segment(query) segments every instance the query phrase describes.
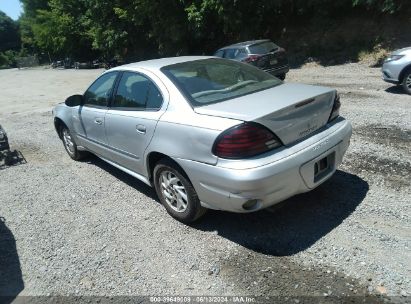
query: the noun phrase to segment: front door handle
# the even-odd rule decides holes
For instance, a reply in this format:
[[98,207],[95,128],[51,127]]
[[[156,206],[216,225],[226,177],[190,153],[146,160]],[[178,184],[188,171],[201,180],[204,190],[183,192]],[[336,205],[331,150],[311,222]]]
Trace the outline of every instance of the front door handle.
[[101,118],[95,118],[94,122],[99,125],[102,125],[103,123],[103,119]]
[[146,127],[143,125],[140,124],[136,126],[136,131],[141,134],[145,134],[146,132]]

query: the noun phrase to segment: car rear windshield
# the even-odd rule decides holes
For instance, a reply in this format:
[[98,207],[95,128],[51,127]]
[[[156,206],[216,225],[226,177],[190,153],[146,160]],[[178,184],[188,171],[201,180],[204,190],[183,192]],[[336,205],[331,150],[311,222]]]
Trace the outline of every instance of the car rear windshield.
[[268,42],[264,42],[249,46],[249,50],[250,54],[266,54],[277,50],[279,47],[275,44],[273,42],[267,41]]
[[187,98],[194,107],[207,105],[220,102],[249,94],[276,86],[282,83],[279,79],[257,68],[250,65],[229,60],[211,58],[213,59],[206,59],[181,63],[163,67],[162,72],[166,74]]

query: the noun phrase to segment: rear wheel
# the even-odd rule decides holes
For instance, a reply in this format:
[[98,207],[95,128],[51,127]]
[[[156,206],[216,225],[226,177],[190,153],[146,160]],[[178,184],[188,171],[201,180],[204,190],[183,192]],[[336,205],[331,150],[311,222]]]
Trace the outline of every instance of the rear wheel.
[[154,183],[157,194],[161,202],[171,216],[181,222],[186,223],[194,222],[205,214],[206,210],[205,208],[201,206],[199,199],[196,192],[188,178],[181,168],[173,162],[167,159],[164,159],[159,161],[154,170]]
[[279,79],[284,81],[286,77],[286,74],[284,73],[276,76],[278,77],[276,78],[280,78]]
[[16,153],[15,152],[7,151],[6,154],[5,158],[4,163],[6,166],[10,166],[13,165],[14,161],[14,157],[12,156]]
[[85,157],[87,153],[83,151],[79,151],[76,144],[73,139],[72,135],[67,127],[63,126],[61,129],[61,135],[64,146],[66,151],[70,157],[74,160],[79,160]]
[[405,72],[405,73],[402,85],[406,93],[411,95],[411,69],[407,69],[409,70]]

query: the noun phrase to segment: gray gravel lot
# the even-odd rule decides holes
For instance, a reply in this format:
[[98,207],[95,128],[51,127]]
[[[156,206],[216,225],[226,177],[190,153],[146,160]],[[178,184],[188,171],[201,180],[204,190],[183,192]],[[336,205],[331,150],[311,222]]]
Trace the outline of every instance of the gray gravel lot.
[[50,108],[69,95],[81,92],[102,70],[52,70],[40,69],[0,71],[0,122],[9,134],[11,148],[21,152],[28,163],[0,170],[0,251],[0,294],[21,295],[273,295],[339,297],[372,294],[394,296],[393,301],[408,301],[411,295],[410,217],[411,213],[411,97],[381,80],[379,70],[358,63],[330,67],[308,66],[290,71],[287,81],[324,85],[337,88],[342,96],[342,114],[352,122],[354,130],[351,146],[342,167],[331,180],[312,192],[292,198],[283,207],[247,215],[211,211],[202,221],[191,226],[181,224],[169,217],[158,201],[154,190],[93,156],[82,162],[74,162],[68,157],[54,130]]

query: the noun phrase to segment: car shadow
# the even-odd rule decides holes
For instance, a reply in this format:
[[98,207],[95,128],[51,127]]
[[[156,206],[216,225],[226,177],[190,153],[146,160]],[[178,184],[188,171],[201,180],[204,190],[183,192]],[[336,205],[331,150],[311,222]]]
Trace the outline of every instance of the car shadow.
[[190,225],[194,228],[205,231],[217,231],[220,236],[256,252],[276,256],[290,256],[307,249],[343,222],[356,208],[364,199],[369,189],[368,183],[356,175],[341,171],[337,171],[331,179],[313,191],[296,196],[281,203],[281,208],[274,208],[250,214],[238,214],[216,211],[211,211],[201,222]]
[[402,86],[400,85],[395,85],[397,86],[392,86],[386,89],[385,88],[385,92],[393,94],[402,95],[407,95]]
[[24,283],[22,278],[22,274],[18,255],[16,247],[16,241],[13,235],[6,225],[4,218],[0,217],[0,303],[11,303],[24,288]]
[[160,202],[154,189],[132,176],[113,166],[97,157],[93,155],[91,155],[85,159],[84,162],[94,165],[109,173],[117,179],[131,187],[159,203]]

